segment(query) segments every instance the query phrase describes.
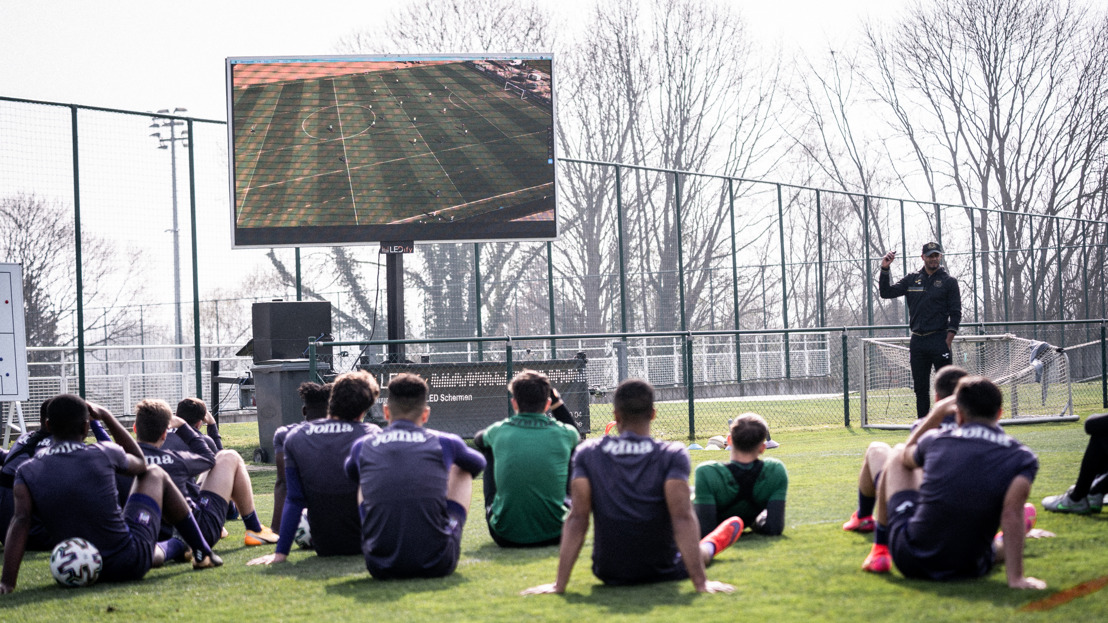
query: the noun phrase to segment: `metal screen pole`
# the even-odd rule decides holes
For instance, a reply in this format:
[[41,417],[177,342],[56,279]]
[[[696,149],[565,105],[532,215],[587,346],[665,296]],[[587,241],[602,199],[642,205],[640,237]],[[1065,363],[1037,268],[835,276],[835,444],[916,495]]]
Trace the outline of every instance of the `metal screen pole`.
[[294,249],[295,277],[296,301],[302,301],[302,273],[301,269],[302,265],[301,260],[301,250],[299,246]]
[[695,439],[695,392],[693,376],[693,341],[691,335],[686,335],[684,353],[687,396],[689,436],[690,441]]
[[[199,278],[198,263],[197,230],[196,189],[194,147],[195,143],[193,121],[190,117],[187,121],[187,130],[190,139],[187,143],[189,179],[191,232],[191,238],[193,301],[194,374],[197,398],[203,399],[203,379],[200,326]],[[218,400],[218,396],[213,396],[212,400]]]
[[78,110],[75,105],[71,105],[71,131],[74,205],[74,224],[76,296],[78,367],[78,392],[81,397],[86,397],[85,359],[83,285],[80,196],[79,163],[78,118]]
[[[550,334],[555,336],[556,332],[555,311],[555,300],[553,280],[552,243],[548,240],[546,244],[547,250],[547,267],[548,289],[549,325]],[[556,340],[552,338],[550,341],[551,359],[557,358],[557,353]]]

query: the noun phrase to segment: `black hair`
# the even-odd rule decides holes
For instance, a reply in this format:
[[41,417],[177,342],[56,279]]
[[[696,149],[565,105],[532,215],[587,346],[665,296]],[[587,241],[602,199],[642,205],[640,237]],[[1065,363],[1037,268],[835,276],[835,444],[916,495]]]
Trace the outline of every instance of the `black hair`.
[[654,389],[649,382],[639,379],[629,379],[622,382],[617,388],[613,397],[613,410],[619,414],[625,421],[634,422],[649,421],[654,411]]
[[508,388],[516,402],[520,411],[526,413],[539,413],[544,411],[548,400],[550,400],[552,394],[550,382],[545,374],[531,370],[524,370],[515,375],[509,384]]
[[955,394],[958,408],[964,417],[986,420],[995,420],[1003,404],[1003,395],[1000,389],[994,382],[983,376],[966,376],[959,381]]
[[89,410],[86,401],[79,396],[70,394],[61,394],[50,400],[47,409],[47,421],[51,433],[57,441],[70,440],[79,440],[84,437],[89,416]]
[[417,375],[406,373],[401,373],[391,379],[388,386],[388,404],[391,416],[395,418],[414,420],[420,416],[427,403],[429,388],[425,380]]

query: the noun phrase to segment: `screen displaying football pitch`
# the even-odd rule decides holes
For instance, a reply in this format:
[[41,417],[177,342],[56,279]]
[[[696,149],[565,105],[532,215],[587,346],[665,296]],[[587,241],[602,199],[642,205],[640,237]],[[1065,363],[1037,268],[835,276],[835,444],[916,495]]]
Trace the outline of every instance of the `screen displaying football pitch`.
[[557,237],[552,60],[550,54],[498,56],[407,56],[299,58],[256,57],[227,59],[233,242],[234,247],[308,246],[403,241],[415,242],[550,239]]

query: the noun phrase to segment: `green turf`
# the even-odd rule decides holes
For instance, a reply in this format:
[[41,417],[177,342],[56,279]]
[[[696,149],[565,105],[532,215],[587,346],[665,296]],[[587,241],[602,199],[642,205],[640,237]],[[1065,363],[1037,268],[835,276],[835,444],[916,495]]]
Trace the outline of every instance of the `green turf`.
[[[23,566],[17,592],[0,598],[0,621],[139,620],[170,618],[237,621],[310,619],[315,620],[533,620],[840,621],[1108,621],[1108,589],[1043,613],[1019,613],[1018,607],[1057,591],[1108,574],[1103,537],[1108,526],[1108,513],[1081,518],[1040,512],[1039,527],[1058,532],[1058,538],[1028,542],[1025,571],[1048,582],[1049,591],[1032,593],[1008,590],[1000,570],[979,581],[940,584],[905,580],[897,572],[881,578],[863,573],[859,567],[870,545],[866,536],[842,532],[839,527],[856,505],[855,482],[862,453],[870,441],[897,442],[904,433],[840,428],[782,431],[773,436],[783,445],[769,454],[786,462],[791,478],[786,533],[778,539],[747,535],[719,557],[709,570],[709,578],[734,583],[735,594],[695,596],[688,582],[618,589],[604,588],[589,572],[590,537],[565,596],[516,596],[526,586],[554,580],[557,549],[503,550],[493,545],[477,512],[465,529],[462,563],[452,577],[436,580],[379,582],[369,578],[359,558],[322,559],[295,549],[288,564],[267,569],[244,566],[247,560],[272,549],[241,547],[242,523],[230,522],[231,537],[216,547],[227,563],[222,569],[197,573],[179,565],[153,570],[142,582],[69,590],[56,587],[49,576],[46,553],[31,554]],[[1032,492],[1033,502],[1072,484],[1087,438],[1078,422],[1016,428],[1012,432],[1040,455],[1041,468]],[[230,424],[223,427],[224,442],[249,456],[258,439],[254,424]],[[272,467],[253,466],[253,477],[261,516],[267,520],[271,511]],[[724,452],[693,451],[694,463],[724,457]],[[481,508],[481,486],[476,485],[473,509]]]

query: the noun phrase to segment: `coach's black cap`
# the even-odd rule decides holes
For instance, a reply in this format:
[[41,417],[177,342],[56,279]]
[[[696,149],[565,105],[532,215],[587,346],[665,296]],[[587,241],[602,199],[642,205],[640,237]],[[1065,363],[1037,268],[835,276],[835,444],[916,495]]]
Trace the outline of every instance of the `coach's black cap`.
[[942,254],[943,250],[940,244],[936,242],[928,242],[923,246],[922,251],[922,255],[926,256],[938,253],[938,254]]

